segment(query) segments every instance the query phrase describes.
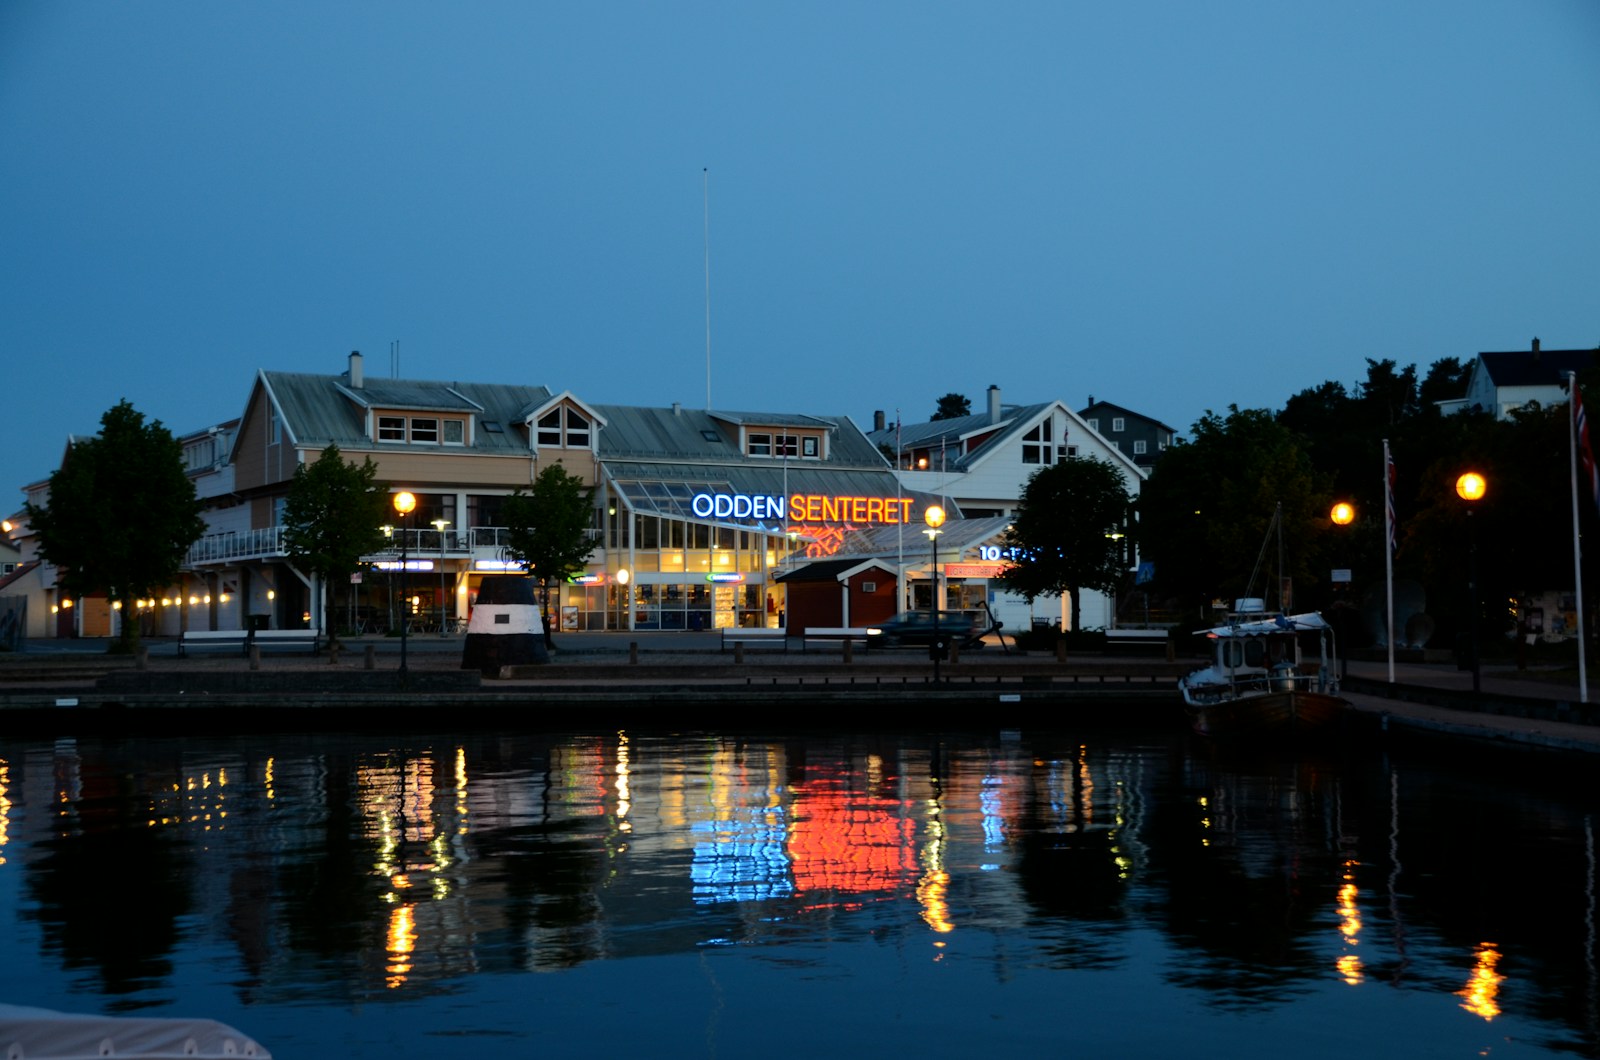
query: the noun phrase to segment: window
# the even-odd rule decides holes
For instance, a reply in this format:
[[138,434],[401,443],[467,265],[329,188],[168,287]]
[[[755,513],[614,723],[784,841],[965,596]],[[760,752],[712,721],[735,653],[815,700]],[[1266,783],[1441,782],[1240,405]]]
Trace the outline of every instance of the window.
[[1098,432],[1099,428],[1099,423],[1098,418],[1089,418],[1086,422],[1090,429]]
[[716,431],[709,429],[705,429],[700,432],[703,439],[709,442],[716,443],[722,441],[721,437]]
[[1144,440],[1136,440],[1133,444],[1133,450],[1136,455],[1144,455],[1147,451],[1147,442]]
[[483,428],[487,433],[505,433],[502,424],[497,421],[483,421]]
[[783,457],[798,457],[798,440],[797,436],[785,434],[776,435],[775,443],[776,455]]
[[464,422],[460,420],[449,419],[443,421],[443,440],[445,444],[458,445],[464,444]]
[[548,446],[559,447],[562,441],[561,426],[561,411],[558,407],[538,420],[537,443],[541,446]]
[[437,444],[439,437],[439,420],[435,418],[414,418],[410,421],[411,441],[415,443]]
[[566,426],[566,446],[570,448],[587,448],[590,443],[590,422],[574,409],[569,407],[565,410]]
[[1052,462],[1052,449],[1053,427],[1052,420],[1048,418],[1023,435],[1022,463],[1032,465],[1044,465]]
[[767,433],[753,433],[748,436],[748,453],[752,456],[771,456],[771,435]]
[[380,416],[378,420],[378,441],[396,441],[403,442],[407,440],[406,422],[405,417]]
[[281,422],[275,408],[269,411],[268,440],[268,444],[278,444],[281,439]]
[[865,594],[872,594],[877,592],[877,583],[874,581],[862,581],[860,584],[860,591]]
[[1125,431],[1125,419],[1122,417],[1114,417],[1112,420],[1112,429],[1113,433],[1119,433]]
[[819,454],[818,443],[819,439],[815,437],[806,437],[802,439],[803,447],[803,455],[808,458],[817,458]]

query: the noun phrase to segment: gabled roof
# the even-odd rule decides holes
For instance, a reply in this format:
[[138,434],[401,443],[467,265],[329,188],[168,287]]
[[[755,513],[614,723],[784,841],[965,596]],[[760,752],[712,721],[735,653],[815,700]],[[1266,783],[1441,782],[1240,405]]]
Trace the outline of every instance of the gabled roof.
[[[526,437],[510,429],[521,424],[529,410],[548,400],[551,392],[545,387],[474,383],[395,380],[373,380],[356,389],[349,386],[344,376],[262,371],[258,375],[258,387],[264,390],[279,412],[288,435],[295,445],[319,450],[333,443],[344,449],[406,449],[403,443],[374,442],[366,432],[366,414],[372,407],[473,415],[478,419],[473,449],[480,452],[527,452]],[[486,423],[497,424],[500,430],[484,429]]]
[[[992,420],[987,412],[961,417],[899,426],[899,446],[902,451],[914,449],[944,450],[944,467],[929,469],[956,472],[970,471],[989,458],[1016,437],[1029,431],[1051,410],[1060,409],[1084,435],[1101,436],[1091,430],[1079,414],[1059,400],[1028,405],[1004,407],[999,421]],[[1123,464],[1142,479],[1148,473],[1131,458],[1103,441],[1110,459]],[[891,426],[866,436],[876,445],[896,446],[896,428]],[[992,435],[969,452],[965,447],[966,439],[986,434]]]
[[795,569],[777,574],[774,580],[782,582],[823,583],[830,582],[841,582],[856,574],[869,569],[879,569],[894,577],[896,573],[894,567],[886,561],[871,557],[852,556],[845,558],[837,558],[813,561]]
[[1086,419],[1093,415],[1097,415],[1103,410],[1112,410],[1129,418],[1154,425],[1172,434],[1177,434],[1176,430],[1170,426],[1162,422],[1137,411],[1114,403],[1101,400],[1095,400],[1091,398],[1090,404],[1079,412],[1080,416]]
[[826,428],[830,433],[825,459],[788,459],[790,471],[803,467],[856,468],[888,471],[887,461],[847,416],[826,418],[791,414],[706,411],[675,407],[662,408],[595,404],[592,409],[605,418],[606,428],[599,433],[599,452],[603,459],[640,459],[672,462],[691,461],[728,462],[769,469],[784,465],[782,458],[751,458],[741,452],[737,427],[741,424]]
[[1568,372],[1583,372],[1594,366],[1600,358],[1600,350],[1534,350],[1502,352],[1483,352],[1479,354],[1480,363],[1495,387],[1526,386],[1557,386],[1564,383]]

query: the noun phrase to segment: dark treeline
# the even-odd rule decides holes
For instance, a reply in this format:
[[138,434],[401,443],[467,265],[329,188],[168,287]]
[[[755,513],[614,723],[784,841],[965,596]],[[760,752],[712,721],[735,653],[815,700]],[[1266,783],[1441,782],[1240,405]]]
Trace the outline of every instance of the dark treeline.
[[[1435,622],[1432,646],[1447,646],[1468,627],[1468,561],[1475,541],[1482,606],[1480,631],[1492,640],[1514,627],[1518,601],[1545,591],[1568,593],[1574,588],[1572,490],[1568,402],[1526,406],[1499,423],[1484,409],[1441,415],[1436,402],[1463,397],[1472,365],[1450,357],[1433,363],[1420,378],[1416,367],[1368,359],[1366,378],[1352,387],[1332,380],[1296,393],[1278,411],[1231,408],[1224,414],[1208,411],[1159,462],[1138,498],[1141,555],[1155,566],[1150,594],[1185,621],[1204,622],[1211,603],[1251,593],[1275,603],[1276,546],[1271,544],[1252,588],[1250,583],[1276,505],[1283,504],[1285,565],[1295,610],[1328,608],[1334,601],[1333,568],[1352,570],[1351,603],[1382,595],[1385,575],[1383,444],[1386,438],[1395,467],[1396,585],[1424,595],[1426,612]],[[1455,492],[1456,477],[1470,469],[1486,476],[1488,492],[1471,509]],[[1580,491],[1580,528],[1585,540],[1595,540],[1596,506]],[[1353,503],[1358,516],[1349,526],[1335,526],[1328,513],[1337,500]],[[1600,398],[1600,369],[1592,366],[1578,376],[1582,393]],[[1598,555],[1584,567],[1584,607],[1592,612]]]

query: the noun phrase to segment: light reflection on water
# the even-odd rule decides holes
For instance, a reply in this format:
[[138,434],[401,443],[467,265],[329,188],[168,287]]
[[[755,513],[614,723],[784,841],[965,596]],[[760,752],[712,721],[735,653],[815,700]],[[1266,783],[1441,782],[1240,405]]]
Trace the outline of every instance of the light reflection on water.
[[509,1042],[558,1054],[651,1048],[681,1053],[794,1055],[865,1046],[943,1054],[999,1048],[1248,1056],[1294,1044],[1301,1055],[1594,1055],[1598,1036],[1592,798],[1544,767],[1518,775],[1501,759],[1387,751],[1230,756],[1174,735],[1086,733],[799,737],[623,732],[418,739],[265,737],[234,741],[0,744],[1,1000],[72,1011],[210,1016],[239,1026],[281,1055],[374,1056],[422,1039],[434,1055],[476,1056]]

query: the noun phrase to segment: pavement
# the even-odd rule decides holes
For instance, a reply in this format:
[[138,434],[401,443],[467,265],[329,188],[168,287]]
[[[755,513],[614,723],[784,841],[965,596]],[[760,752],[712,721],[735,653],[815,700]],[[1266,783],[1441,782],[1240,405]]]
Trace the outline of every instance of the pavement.
[[[558,632],[550,666],[521,668],[509,678],[484,682],[499,695],[603,686],[631,690],[634,698],[666,700],[692,689],[734,691],[728,686],[838,687],[846,682],[935,698],[926,680],[932,673],[925,649],[854,649],[849,660],[840,644],[724,650],[717,632]],[[1396,663],[1392,685],[1386,661],[1351,660],[1343,693],[1354,709],[1384,731],[1398,729],[1449,735],[1492,744],[1563,751],[1600,752],[1600,681],[1581,691],[1575,670],[1486,664],[1473,691],[1473,674],[1450,663]],[[1072,681],[1137,680],[1157,689],[1200,663],[1196,660],[1168,661],[1147,656],[1069,656],[1063,662],[1048,654],[1004,651],[993,642],[942,666],[946,683],[977,681],[1016,682],[1042,679],[1058,695]],[[104,674],[135,670],[133,659],[107,655],[105,640],[30,641],[25,652],[0,656],[0,700],[15,701],[32,690],[91,689]],[[357,670],[398,670],[402,646],[398,638],[368,637],[349,639],[337,662],[288,646],[263,648],[259,664],[263,672],[357,676]],[[239,672],[248,665],[238,648],[192,648],[180,659],[174,639],[147,640],[149,672]],[[406,639],[407,667],[419,673],[460,672],[463,636],[418,635]]]

